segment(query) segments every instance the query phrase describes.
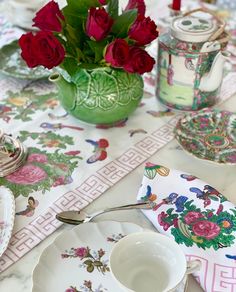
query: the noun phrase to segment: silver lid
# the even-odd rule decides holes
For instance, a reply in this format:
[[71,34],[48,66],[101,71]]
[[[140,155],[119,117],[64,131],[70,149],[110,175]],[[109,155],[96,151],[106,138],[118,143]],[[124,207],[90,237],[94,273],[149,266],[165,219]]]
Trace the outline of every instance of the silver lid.
[[204,42],[208,40],[212,34],[216,31],[218,27],[216,22],[209,19],[196,17],[192,16],[181,16],[173,19],[171,26],[171,35],[176,38],[187,42]]

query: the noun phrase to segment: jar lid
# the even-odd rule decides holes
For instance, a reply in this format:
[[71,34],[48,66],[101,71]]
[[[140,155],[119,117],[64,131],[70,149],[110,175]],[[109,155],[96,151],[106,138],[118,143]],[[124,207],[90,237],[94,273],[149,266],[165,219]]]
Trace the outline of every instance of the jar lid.
[[171,35],[176,38],[187,42],[204,42],[208,40],[212,34],[216,31],[218,27],[216,22],[209,19],[196,17],[192,16],[181,16],[173,19],[171,26]]

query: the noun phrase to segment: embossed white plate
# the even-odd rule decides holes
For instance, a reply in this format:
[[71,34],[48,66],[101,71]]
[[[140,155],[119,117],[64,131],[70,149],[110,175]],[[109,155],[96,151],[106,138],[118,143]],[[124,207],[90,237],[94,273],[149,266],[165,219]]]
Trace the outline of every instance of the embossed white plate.
[[0,187],[0,258],[8,246],[8,245],[12,232],[14,224],[15,210],[15,201],[14,197],[12,193],[8,188],[1,186]]
[[[34,270],[33,275],[33,292],[57,291],[58,292],[86,292],[90,291],[103,292],[121,292],[120,288],[114,280],[109,270],[109,254],[113,246],[119,239],[128,234],[144,230],[143,228],[133,223],[109,221],[94,223],[85,223],[80,225],[69,231],[65,231],[55,239],[55,241],[44,250],[37,265]],[[184,292],[184,282],[182,288],[177,292]]]

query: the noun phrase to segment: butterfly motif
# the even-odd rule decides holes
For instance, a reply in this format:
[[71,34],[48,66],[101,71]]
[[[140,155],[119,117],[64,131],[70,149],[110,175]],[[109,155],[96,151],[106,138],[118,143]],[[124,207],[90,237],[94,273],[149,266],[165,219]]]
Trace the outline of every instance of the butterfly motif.
[[212,187],[208,185],[205,185],[203,190],[199,190],[201,189],[195,187],[191,187],[189,190],[194,193],[195,193],[197,198],[200,199],[204,200],[204,207],[205,207],[211,204],[211,200],[218,201],[218,196],[219,198],[221,194],[215,189]]
[[88,139],[86,140],[84,140],[94,146],[94,151],[93,149],[94,154],[87,159],[87,163],[91,164],[97,161],[102,161],[106,159],[107,157],[107,153],[106,149],[109,145],[108,141],[105,139],[100,139],[97,141],[95,141]]
[[192,181],[196,179],[196,177],[192,175],[185,174],[181,174],[180,177],[187,180],[188,181]]
[[152,202],[156,200],[157,198],[157,196],[156,195],[152,193],[151,187],[148,185],[147,184],[147,188],[146,195],[142,197],[141,198],[142,201],[150,201]]
[[36,208],[39,204],[40,203],[31,196],[28,199],[28,206],[27,204],[26,209],[16,213],[16,215],[20,215],[24,216],[29,217],[33,216]]
[[188,197],[184,196],[180,196],[176,193],[171,193],[169,196],[162,200],[162,202],[156,206],[154,210],[156,210],[161,206],[167,204],[167,205],[174,204],[176,208],[176,212],[182,212],[184,209],[184,204],[188,199]]

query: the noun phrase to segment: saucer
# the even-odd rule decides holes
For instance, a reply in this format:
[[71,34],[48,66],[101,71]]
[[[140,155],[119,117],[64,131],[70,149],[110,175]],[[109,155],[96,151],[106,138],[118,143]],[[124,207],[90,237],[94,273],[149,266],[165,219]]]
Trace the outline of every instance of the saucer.
[[189,153],[198,158],[220,164],[235,165],[236,163],[236,114],[228,111],[222,111],[214,109],[205,109],[201,111],[187,114],[179,120],[174,131],[175,137],[179,144]]
[[11,43],[2,47],[0,50],[0,71],[4,74],[13,77],[22,79],[35,80],[46,78],[51,74],[51,71],[41,66],[39,67],[33,68],[29,68],[24,61],[21,56],[21,50],[19,46],[18,45],[18,40],[17,42],[16,40]]
[[12,232],[14,224],[15,210],[15,201],[14,197],[12,193],[8,188],[1,186],[0,189],[0,258],[8,246],[8,245]]
[[[79,292],[93,291],[100,292],[121,292],[120,287],[112,277],[109,266],[109,255],[114,244],[127,234],[143,231],[145,229],[135,224],[126,222],[104,221],[96,223],[85,223],[80,225],[69,231],[65,231],[55,239],[55,241],[44,250],[33,272],[33,288],[32,292],[38,292],[53,291],[64,292],[68,291]],[[186,280],[180,288],[175,292],[184,292],[186,283]]]

